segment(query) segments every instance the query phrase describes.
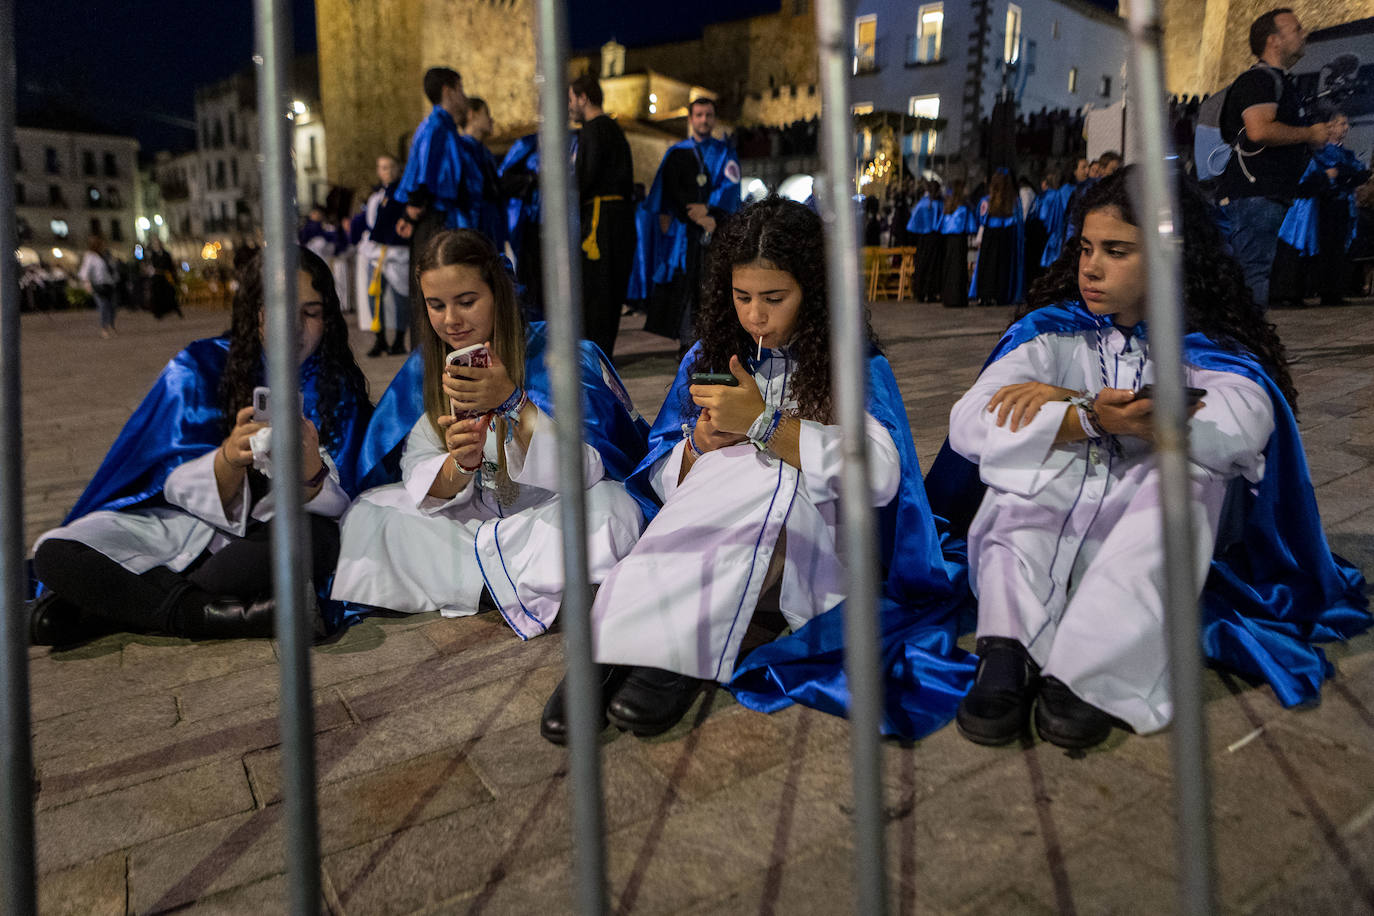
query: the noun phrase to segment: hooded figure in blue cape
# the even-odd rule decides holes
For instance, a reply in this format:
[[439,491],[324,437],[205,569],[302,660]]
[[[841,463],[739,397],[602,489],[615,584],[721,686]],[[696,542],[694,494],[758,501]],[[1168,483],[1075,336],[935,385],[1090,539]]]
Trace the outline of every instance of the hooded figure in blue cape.
[[[171,359],[126,424],[92,480],[58,529],[42,536],[34,563],[51,600],[70,601],[88,622],[95,617],[124,628],[147,629],[191,636],[262,635],[254,627],[210,626],[199,616],[209,598],[259,601],[271,592],[267,570],[254,565],[266,548],[267,521],[271,513],[270,477],[250,469],[234,505],[223,505],[212,466],[233,442],[224,435],[235,423],[226,413],[226,398],[241,410],[266,378],[258,327],[261,308],[260,260],[243,270],[231,333],[194,342]],[[364,378],[353,359],[329,268],[316,256],[302,249],[302,271],[317,299],[311,303],[302,292],[303,325],[322,324],[322,336],[300,366],[301,413],[318,432],[325,474],[306,487],[317,491],[306,504],[316,539],[314,578],[322,596],[327,595],[337,541],[336,519],[357,492],[357,461],[371,409]],[[322,600],[323,630],[337,629],[341,609]],[[235,577],[213,569],[232,563],[242,567]],[[274,404],[278,417],[297,412]],[[294,429],[280,420],[275,431]]]
[[698,98],[688,106],[692,135],[668,148],[641,209],[648,214],[649,236],[640,235],[632,277],[638,275],[645,286],[640,293],[651,302],[645,330],[689,344],[691,339],[690,322],[700,276],[703,249],[710,244],[710,234],[701,223],[706,219],[718,223],[737,211],[740,205],[740,165],[731,145],[710,135],[715,123],[715,105],[709,98]]

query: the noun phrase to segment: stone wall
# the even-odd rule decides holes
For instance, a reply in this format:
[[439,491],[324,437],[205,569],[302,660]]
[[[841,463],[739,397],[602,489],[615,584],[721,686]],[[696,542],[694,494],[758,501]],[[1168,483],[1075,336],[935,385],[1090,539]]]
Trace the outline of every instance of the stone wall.
[[329,134],[329,181],[361,189],[375,182],[375,157],[384,151],[405,158],[407,138],[431,107],[422,90],[423,73],[432,66],[449,66],[461,72],[466,92],[487,99],[502,136],[514,137],[534,129],[536,107],[532,15],[529,0],[316,0],[321,102]]
[[1162,4],[1166,85],[1171,93],[1200,94],[1213,92],[1226,85],[1255,60],[1248,46],[1249,25],[1263,12],[1281,5],[1292,8],[1306,29],[1311,31],[1367,17],[1374,12],[1368,0],[1209,0],[1165,0]]

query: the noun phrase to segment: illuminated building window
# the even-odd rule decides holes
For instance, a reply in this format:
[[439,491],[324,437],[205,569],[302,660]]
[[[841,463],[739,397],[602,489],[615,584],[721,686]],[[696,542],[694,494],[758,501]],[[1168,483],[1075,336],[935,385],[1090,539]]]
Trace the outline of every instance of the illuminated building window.
[[913,53],[909,55],[912,62],[926,63],[939,60],[941,56],[941,47],[943,20],[943,3],[934,3],[919,6],[917,25]]
[[1009,64],[1014,64],[1018,62],[1020,54],[1022,12],[1017,4],[1008,4],[1006,19],[1006,23],[1004,47],[1004,61]]
[[853,70],[854,74],[871,72],[876,70],[876,15],[867,15],[856,18],[855,27]]
[[[940,96],[936,95],[914,96],[909,99],[909,114],[916,117],[932,119],[939,118]],[[937,137],[937,131],[931,129],[920,134],[915,138],[920,151],[926,154],[934,153]]]
[[1068,75],[1068,92],[1073,93],[1077,93],[1078,79],[1078,69],[1075,67],[1070,67]]

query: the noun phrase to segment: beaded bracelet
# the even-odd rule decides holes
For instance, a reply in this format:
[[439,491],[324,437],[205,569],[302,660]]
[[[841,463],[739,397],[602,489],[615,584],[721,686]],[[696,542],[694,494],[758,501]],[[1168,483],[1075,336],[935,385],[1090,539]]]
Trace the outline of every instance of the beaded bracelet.
[[702,453],[695,444],[694,439],[694,428],[690,427],[685,422],[682,426],[682,432],[686,448],[694,460],[701,457]]
[[521,413],[528,402],[528,398],[524,389],[517,386],[509,397],[496,408],[495,413],[505,418],[512,423],[518,423]]
[[454,455],[452,459],[455,467],[461,472],[470,476],[474,475],[480,470],[481,464],[481,460],[477,465],[470,468],[464,466],[459,462],[457,457]]

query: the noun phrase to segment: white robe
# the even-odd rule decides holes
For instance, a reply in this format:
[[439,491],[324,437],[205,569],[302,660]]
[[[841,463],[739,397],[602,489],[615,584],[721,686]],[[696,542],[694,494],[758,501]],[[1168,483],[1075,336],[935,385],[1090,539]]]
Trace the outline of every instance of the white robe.
[[[1165,727],[1172,717],[1166,648],[1162,542],[1159,513],[1159,472],[1149,444],[1140,438],[1120,437],[1121,457],[1086,440],[1053,444],[1069,405],[1065,402],[1046,403],[1031,422],[1014,433],[985,408],[1002,386],[1033,380],[1096,394],[1102,387],[1127,388],[1154,381],[1154,364],[1144,359],[1140,341],[1109,327],[1102,338],[1108,384],[1103,386],[1096,331],[1037,336],[990,365],[951,411],[949,444],[978,465],[987,493],[969,529],[970,578],[978,599],[978,635],[1011,637],[1024,644],[1044,675],[1057,676],[1079,697],[1145,733]],[[1187,385],[1207,389],[1203,407],[1189,420],[1190,470],[1195,526],[1195,570],[1200,591],[1204,582],[1229,481],[1238,476],[1257,483],[1264,472],[1263,450],[1274,427],[1270,398],[1260,386],[1238,374],[1185,367]]]
[[[355,298],[357,305],[358,325],[361,330],[372,331],[373,305],[368,291],[380,259],[383,284],[398,291],[403,298],[409,296],[410,274],[410,253],[408,245],[385,245],[373,241],[371,236],[386,195],[384,188],[378,188],[368,198],[365,208],[367,230],[358,246],[354,279]],[[405,329],[391,329],[392,333]]]
[[[442,466],[451,459],[427,417],[422,415],[408,436],[401,459],[402,481],[364,492],[343,518],[340,558],[330,598],[409,613],[437,610],[449,617],[475,614],[485,585],[509,625],[523,640],[544,633],[559,611],[564,587],[557,445],[553,421],[539,411],[527,453],[513,437],[506,445],[508,475],[521,489],[515,504],[502,507],[497,499],[493,477],[497,454],[495,424],[488,433],[481,472],[450,500],[427,494]],[[643,515],[622,484],[604,477],[603,463],[594,448],[584,444],[589,580],[598,584],[639,537]]]
[[[837,540],[842,463],[841,428],[803,420],[800,425],[801,471],[746,442],[703,454],[679,483],[685,443],[681,442],[652,469],[651,483],[664,504],[630,554],[609,574],[591,609],[597,662],[641,665],[723,682],[732,676],[742,639],[757,605],[779,536],[785,532],[785,559],[778,605],[793,630],[844,599],[845,576]],[[899,454],[887,430],[872,416],[866,416],[866,431],[870,446],[873,505],[884,506],[894,498],[900,482]],[[793,409],[797,405],[787,385],[787,357],[775,350],[754,375],[769,408]]]
[[[214,474],[216,448],[173,469],[164,483],[163,496],[170,505],[126,510],[92,512],[68,524],[44,533],[35,544],[35,548],[49,537],[77,541],[95,549],[137,575],[162,565],[180,573],[207,549],[213,553],[234,540],[244,536],[250,521],[269,521],[274,513],[274,495],[271,491],[252,504],[246,477],[232,505],[223,506]],[[308,513],[338,519],[350,502],[340,484],[338,471],[323,448],[320,453],[330,472],[319,493],[304,506]]]

